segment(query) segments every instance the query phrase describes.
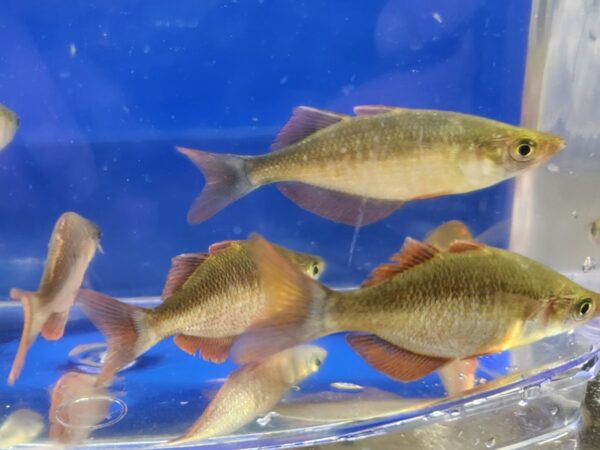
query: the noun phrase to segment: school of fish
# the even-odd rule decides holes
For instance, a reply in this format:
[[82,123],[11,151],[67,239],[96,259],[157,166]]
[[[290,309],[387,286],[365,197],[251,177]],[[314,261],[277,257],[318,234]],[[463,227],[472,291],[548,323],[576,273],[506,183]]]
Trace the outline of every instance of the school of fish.
[[[549,268],[526,257],[481,243],[462,222],[449,221],[434,230],[421,242],[407,237],[401,250],[375,269],[359,288],[337,292],[318,281],[327,266],[321,257],[275,245],[255,234],[248,240],[216,242],[204,252],[174,256],[158,306],[152,309],[138,307],[92,290],[81,288],[88,267],[100,245],[101,231],[96,224],[72,211],[60,215],[51,234],[45,268],[36,292],[12,288],[9,296],[22,302],[24,319],[22,335],[7,382],[13,385],[21,375],[27,352],[40,333],[48,341],[62,338],[71,306],[76,302],[106,338],[107,351],[98,376],[68,371],[51,389],[49,439],[68,446],[83,442],[107,414],[112,395],[108,389],[116,374],[159,342],[171,336],[183,352],[219,364],[231,357],[240,367],[231,373],[198,419],[182,435],[162,444],[173,447],[232,433],[273,410],[289,390],[320,369],[327,356],[327,350],[307,343],[326,335],[343,332],[350,347],[374,369],[397,381],[411,382],[438,370],[449,396],[473,389],[477,357],[507,350],[575,329],[600,314],[600,296]],[[271,184],[304,209],[336,222],[360,227],[381,220],[409,201],[470,192],[493,185],[543,164],[565,146],[558,136],[461,113],[371,105],[354,107],[354,116],[300,106],[279,134],[268,155],[240,156],[177,148],[204,172],[205,185],[188,214],[189,223],[201,223],[254,189]],[[32,441],[44,428],[40,414],[23,409],[9,416],[0,428],[0,441],[12,445]],[[0,151],[12,140],[19,124],[16,114],[0,105]],[[597,243],[600,227],[595,221],[588,229],[589,236]]]

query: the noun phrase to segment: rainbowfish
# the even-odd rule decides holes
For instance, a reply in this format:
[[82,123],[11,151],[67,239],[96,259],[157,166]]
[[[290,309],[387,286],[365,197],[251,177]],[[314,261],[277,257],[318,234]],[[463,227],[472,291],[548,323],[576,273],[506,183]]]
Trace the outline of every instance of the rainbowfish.
[[231,373],[214,398],[203,413],[184,435],[168,442],[167,446],[183,444],[231,433],[252,421],[256,418],[269,412],[289,389],[298,384],[310,375],[318,371],[325,360],[327,353],[324,349],[311,345],[304,345],[285,350],[271,356],[260,362],[247,365]]
[[407,238],[401,251],[392,257],[390,262],[377,267],[361,288],[351,291],[334,291],[307,277],[281,258],[264,239],[255,236],[251,241],[266,298],[266,304],[260,316],[236,342],[232,350],[235,362],[246,363],[295,345],[329,334],[348,331],[346,339],[350,346],[374,368],[397,380],[406,381],[416,380],[454,361],[499,352],[568,331],[598,315],[600,295],[581,287],[559,273],[523,256],[470,241],[453,241],[445,253],[426,243]]
[[104,386],[96,386],[96,376],[75,372],[67,372],[55,384],[51,393],[51,403],[49,411],[49,420],[50,424],[49,437],[51,441],[67,444],[78,444],[85,440],[98,425],[106,419],[112,402],[112,395]]
[[17,445],[29,443],[35,439],[44,430],[44,425],[42,417],[39,413],[28,409],[22,409],[14,412],[4,421],[0,427],[0,446],[5,449],[10,448]]
[[58,340],[63,336],[69,310],[82,283],[85,272],[99,245],[101,233],[97,225],[73,212],[63,213],[56,223],[49,242],[49,247],[43,275],[38,289],[35,293],[14,288],[10,292],[10,297],[21,301],[24,313],[24,325],[21,340],[7,382],[12,385],[20,375],[28,350],[40,333],[47,340]]
[[384,106],[358,106],[354,108],[356,117],[302,106],[295,109],[292,117],[279,134],[269,154],[257,156],[242,156],[179,148],[205,175],[205,187],[193,204],[188,215],[189,223],[199,223],[209,218],[229,204],[263,185],[275,183],[281,192],[300,206],[316,214],[334,221],[355,226],[366,225],[386,217],[408,201],[469,192],[493,185],[541,164],[564,147],[563,139],[552,134],[534,131],[488,119],[454,112],[410,109]]
[[[246,241],[227,241],[211,245],[206,253],[183,254],[174,259],[162,296],[165,301],[154,309],[138,308],[93,291],[81,290],[77,300],[84,311],[106,337],[108,346],[106,359],[98,379],[100,383],[108,381],[119,370],[160,341],[175,334],[175,344],[188,353],[193,355],[199,352],[204,359],[218,363],[225,361],[235,338],[244,331],[264,305],[264,295],[261,289],[253,258],[248,250]],[[312,277],[318,277],[324,269],[324,262],[318,257],[277,247],[277,252],[292,265]]]
[[13,139],[19,125],[20,121],[16,114],[5,106],[0,104],[0,151],[4,149]]

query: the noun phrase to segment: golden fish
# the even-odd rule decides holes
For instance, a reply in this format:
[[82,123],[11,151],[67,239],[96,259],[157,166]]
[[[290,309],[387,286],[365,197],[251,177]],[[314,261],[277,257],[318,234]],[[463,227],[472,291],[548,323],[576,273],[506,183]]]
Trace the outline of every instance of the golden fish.
[[39,413],[28,409],[20,409],[9,415],[0,427],[0,445],[4,449],[23,444],[31,443],[44,429],[44,425],[42,417]]
[[19,119],[15,113],[3,105],[0,104],[0,151],[4,149],[13,139],[18,127],[20,122]]
[[252,243],[267,302],[255,323],[235,343],[233,353],[235,361],[244,363],[321,336],[344,331],[356,332],[346,336],[350,346],[376,369],[397,380],[410,381],[423,377],[453,361],[503,351],[570,330],[599,314],[600,295],[583,288],[560,274],[534,261],[514,253],[472,242],[456,241],[451,243],[447,252],[441,252],[433,246],[407,238],[402,250],[391,258],[391,262],[378,267],[360,289],[349,291],[334,291],[307,277],[282,259],[263,238],[254,237]]
[[277,182],[281,192],[302,207],[331,220],[352,225],[365,225],[386,217],[407,201],[468,192],[488,187],[545,162],[565,146],[562,138],[548,133],[538,132],[475,116],[446,111],[420,110],[380,106],[358,106],[354,108],[355,117],[301,106],[295,110],[293,116],[278,136],[271,153],[255,157],[213,153],[183,148],[177,148],[200,168],[206,180],[204,189],[196,199],[188,215],[189,223],[201,223],[229,204],[260,186]]
[[48,252],[43,275],[38,289],[35,293],[14,288],[10,292],[10,297],[21,301],[24,313],[24,325],[21,340],[7,382],[12,385],[19,376],[25,361],[27,351],[40,333],[46,340],[57,340],[62,337],[68,317],[69,310],[81,285],[86,270],[98,247],[101,234],[97,225],[73,212],[68,212],[61,215],[56,223],[50,239]]
[[[108,346],[106,360],[99,376],[99,382],[106,382],[120,369],[163,339],[175,335],[175,344],[191,355],[200,352],[203,358],[215,362],[221,362],[225,360],[234,339],[243,332],[262,308],[264,303],[264,295],[261,289],[254,261],[247,247],[247,241],[228,241],[211,245],[208,253],[198,253],[181,255],[175,258],[162,296],[165,301],[154,309],[138,308],[93,291],[81,290],[78,300],[84,311],[106,337]],[[277,247],[278,253],[295,267],[312,277],[318,277],[324,269],[324,262],[318,257]]]
[[84,441],[95,427],[106,419],[112,402],[112,396],[105,387],[96,386],[96,376],[75,372],[68,372],[61,377],[54,386],[51,395],[51,403],[48,416],[50,424],[49,437],[51,441],[67,444],[78,444]]
[[319,370],[326,357],[327,353],[324,349],[311,345],[303,345],[286,350],[271,356],[260,362],[245,366],[231,373],[202,415],[183,436],[168,442],[167,445],[177,445],[228,434],[233,432],[260,416],[269,412],[289,389],[298,384],[311,374]]

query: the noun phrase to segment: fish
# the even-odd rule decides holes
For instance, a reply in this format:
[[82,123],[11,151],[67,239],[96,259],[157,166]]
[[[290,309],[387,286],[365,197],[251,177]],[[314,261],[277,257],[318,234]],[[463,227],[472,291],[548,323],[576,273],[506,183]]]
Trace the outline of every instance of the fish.
[[242,336],[237,339],[232,350],[233,360],[242,365],[270,354],[332,333],[347,332],[346,341],[354,351],[375,369],[394,379],[405,382],[417,380],[455,361],[500,352],[572,330],[600,314],[600,294],[587,290],[555,271],[522,255],[470,241],[453,241],[445,252],[423,242],[407,237],[400,252],[392,256],[390,262],[378,266],[360,288],[349,291],[335,291],[299,272],[280,257],[262,237],[252,236],[251,243],[266,300],[263,310]]
[[83,442],[98,425],[106,419],[112,402],[112,395],[105,386],[96,386],[96,376],[77,372],[67,372],[55,383],[51,393],[51,402],[48,415],[50,424],[49,439],[54,442],[75,445]]
[[[190,355],[199,354],[204,359],[218,364],[227,359],[230,347],[235,338],[244,331],[263,306],[264,300],[254,262],[245,240],[220,242],[210,246],[207,253],[193,253],[180,255],[174,258],[162,295],[164,302],[153,309],[134,307],[97,292],[81,289],[77,302],[90,319],[106,338],[108,347],[105,361],[98,378],[100,383],[107,382],[121,369],[163,339],[173,335],[176,345]],[[291,264],[311,277],[318,277],[324,271],[325,263],[320,257],[292,251],[278,246],[276,251]]]
[[270,356],[262,361],[246,365],[231,373],[201,416],[196,421],[182,436],[167,442],[167,447],[229,434],[270,411],[279,401],[288,390],[319,370],[328,355],[325,349],[312,345],[301,345]]
[[491,186],[540,165],[565,147],[563,138],[552,134],[514,126],[482,117],[447,111],[413,109],[375,105],[355,106],[353,116],[302,106],[295,109],[291,118],[278,135],[269,153],[257,156],[221,154],[181,147],[176,149],[191,160],[205,176],[205,186],[193,203],[187,217],[189,223],[202,223],[231,203],[263,185],[275,183],[282,193],[301,207],[332,221],[354,226],[362,226],[382,220],[409,201],[470,192]]
[[9,294],[12,299],[19,299],[23,305],[24,323],[21,339],[8,379],[8,384],[12,386],[18,378],[24,365],[27,352],[40,333],[47,340],[58,340],[63,336],[70,308],[81,285],[88,266],[100,245],[101,231],[96,224],[74,212],[66,212],[60,216],[55,225],[49,243],[49,247],[44,270],[38,290],[34,292],[13,288]]
[[5,106],[0,103],[0,151],[4,149],[13,139],[20,124],[20,120],[16,114]]
[[40,435],[44,428],[42,416],[38,413],[29,409],[20,409],[9,415],[0,427],[0,446],[4,449],[31,442]]

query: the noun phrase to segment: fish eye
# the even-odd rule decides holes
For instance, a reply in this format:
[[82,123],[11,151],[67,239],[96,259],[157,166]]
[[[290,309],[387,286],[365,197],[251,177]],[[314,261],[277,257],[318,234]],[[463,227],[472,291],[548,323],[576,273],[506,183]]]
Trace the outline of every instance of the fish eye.
[[319,270],[318,263],[314,263],[313,266],[312,271],[312,275],[316,277],[319,273]]
[[592,312],[594,304],[592,298],[585,298],[577,303],[574,310],[573,315],[576,320],[582,320],[588,316],[590,312]]
[[535,154],[535,143],[528,139],[519,139],[515,144],[512,152],[511,153],[512,157],[517,161],[523,162],[531,160]]
[[315,367],[317,367],[317,368],[321,366],[322,365],[322,361],[319,357],[315,358],[314,363]]

